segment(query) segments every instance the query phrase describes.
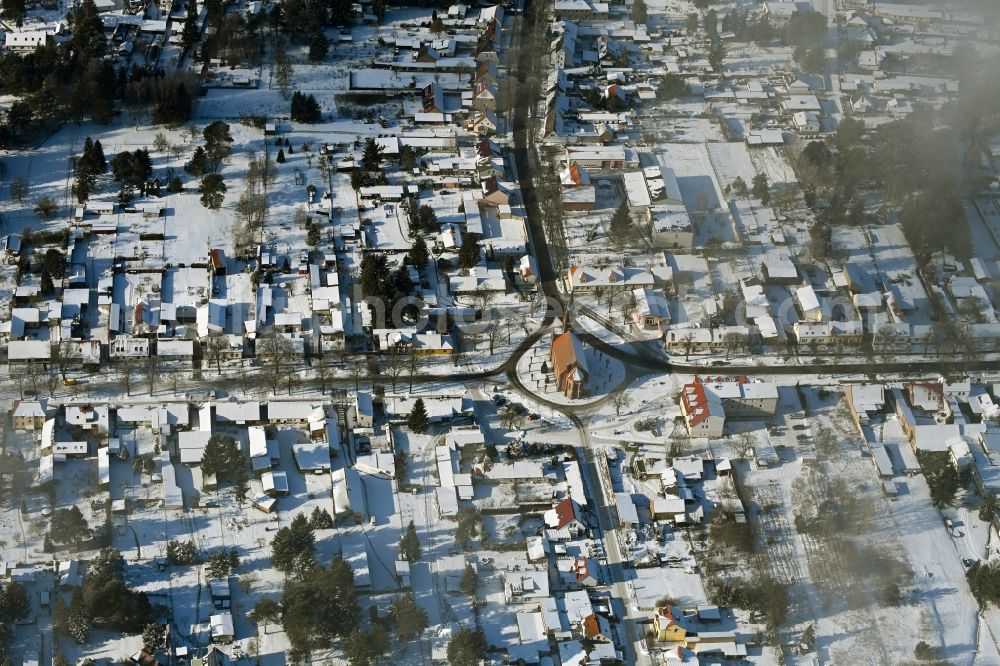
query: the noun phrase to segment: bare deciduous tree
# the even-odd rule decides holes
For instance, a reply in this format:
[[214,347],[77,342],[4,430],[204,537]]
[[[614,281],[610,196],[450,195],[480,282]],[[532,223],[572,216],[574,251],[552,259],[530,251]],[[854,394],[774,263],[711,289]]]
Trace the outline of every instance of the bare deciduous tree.
[[496,320],[491,320],[487,326],[485,332],[489,345],[489,354],[493,356],[496,344],[504,337],[505,329],[501,327],[500,322]]
[[143,359],[143,371],[147,381],[150,396],[154,395],[156,383],[158,379],[160,370],[158,360],[156,356],[151,354]]
[[205,342],[205,354],[210,363],[215,365],[217,373],[221,375],[221,361],[228,347],[228,340],[224,334],[220,332],[216,332],[209,335]]
[[696,343],[693,333],[687,333],[680,340],[683,346],[685,354],[685,361],[689,360],[690,355],[694,348]]
[[737,435],[729,441],[729,445],[734,455],[737,459],[744,460],[748,459],[754,448],[756,440],[752,434],[744,432]]
[[401,349],[395,348],[390,348],[384,357],[385,361],[385,371],[391,378],[393,392],[395,392],[398,379],[406,368],[406,358],[405,354]]
[[52,345],[50,353],[50,364],[57,368],[64,382],[67,380],[66,374],[71,362],[69,344],[69,342],[64,340]]
[[54,396],[60,381],[58,372],[54,367],[50,366],[45,376],[46,380],[46,387],[50,397]]
[[732,353],[740,351],[747,346],[746,336],[744,334],[736,332],[725,333],[723,337],[723,342],[726,349],[726,360],[730,358]]
[[325,396],[328,382],[332,376],[331,368],[328,363],[326,354],[323,349],[323,344],[320,340],[319,347],[319,353],[316,359],[316,378],[320,385],[321,393]]
[[292,350],[289,341],[280,335],[271,333],[258,339],[256,347],[256,354],[265,366],[263,374],[273,394],[277,393],[278,387],[287,374],[291,374],[289,368]]
[[25,386],[27,379],[27,374],[24,364],[8,364],[8,374],[11,379],[17,383],[20,397],[23,401]]
[[616,415],[620,417],[623,411],[629,407],[632,403],[631,399],[624,390],[616,393],[612,396],[612,403],[614,406],[616,411]]
[[15,177],[10,182],[9,188],[11,199],[20,205],[22,205],[27,201],[29,190],[29,185],[27,179],[23,177]]
[[117,368],[118,376],[125,386],[127,396],[131,396],[131,382],[136,369],[135,362],[127,357],[118,361]]

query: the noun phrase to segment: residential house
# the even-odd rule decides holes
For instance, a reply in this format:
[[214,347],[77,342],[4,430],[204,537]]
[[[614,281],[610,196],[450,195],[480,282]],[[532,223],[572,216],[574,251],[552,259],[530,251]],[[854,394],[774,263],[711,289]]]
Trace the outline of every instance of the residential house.
[[481,200],[482,204],[495,207],[510,204],[510,196],[508,188],[500,183],[496,177],[492,177],[482,181],[481,188],[483,196]]
[[796,289],[794,294],[802,314],[802,318],[809,321],[822,321],[824,314],[819,299],[812,286],[807,284]]
[[14,400],[12,404],[12,417],[15,430],[26,431],[38,431],[42,429],[47,417],[46,400],[36,401]]
[[683,643],[687,635],[687,630],[678,623],[675,615],[674,610],[671,606],[663,606],[654,610],[653,630],[657,642],[674,642]]
[[373,428],[374,409],[371,392],[365,391],[358,391],[355,395],[355,405],[354,414],[357,426],[364,428]]
[[231,612],[227,611],[221,613],[210,615],[210,633],[212,642],[217,643],[230,643],[234,640],[235,633],[233,619]]
[[586,532],[587,527],[579,503],[569,497],[557,503],[542,515],[547,529],[558,530],[566,530],[573,539]]
[[474,109],[481,112],[495,112],[497,101],[497,90],[496,86],[488,83],[477,83],[474,90],[472,104]]
[[29,53],[52,42],[52,34],[44,30],[28,30],[30,31],[12,32],[6,32],[3,44],[4,50],[14,53],[22,54]]
[[[571,570],[574,576],[575,583],[583,587],[594,587],[601,584],[595,567],[591,566],[586,558],[579,557],[573,559],[571,565]],[[593,625],[596,627],[596,620]]]
[[945,397],[943,384],[939,382],[923,382],[911,381],[907,387],[909,403],[911,407],[919,410],[927,414],[940,414],[947,415],[949,411]]
[[682,388],[680,405],[691,436],[708,437],[721,437],[727,420],[764,419],[774,415],[778,402],[778,391],[775,385],[763,382],[749,382],[746,377],[724,378],[703,378],[696,376],[693,381]]
[[467,128],[474,133],[481,136],[491,136],[495,134],[498,126],[497,122],[497,118],[494,112],[489,109],[484,111],[478,111],[467,124]]
[[504,573],[504,587],[505,599],[507,603],[538,603],[542,600],[550,597],[548,570],[523,570]]
[[430,83],[423,88],[421,97],[422,101],[422,108],[425,113],[445,113],[445,108],[443,96],[443,91],[439,84],[435,81]]
[[263,492],[272,497],[283,497],[289,495],[289,487],[287,475],[284,471],[266,471],[261,476],[261,481]]
[[44,340],[13,340],[9,342],[7,347],[8,363],[27,364],[36,364],[49,363],[51,356],[51,346],[49,342]]
[[632,320],[636,326],[645,330],[656,330],[662,335],[670,324],[671,318],[667,300],[661,291],[649,288],[638,288],[633,290],[632,294],[635,301],[635,306],[632,312]]
[[593,292],[599,290],[609,290],[620,291],[631,289],[652,287],[655,282],[653,274],[647,270],[639,268],[623,267],[614,267],[603,269],[573,264],[569,267],[567,274],[570,290],[584,292]]
[[841,345],[846,346],[855,346],[861,343],[863,334],[863,324],[861,320],[851,320],[847,321],[799,321],[793,324],[793,332],[798,345],[820,345],[826,347]]
[[662,249],[678,249],[691,251],[694,244],[694,229],[686,208],[683,204],[650,205],[647,213],[651,236],[654,247]]
[[587,170],[575,161],[570,161],[561,174],[561,186],[562,206],[564,211],[592,211],[596,203],[596,189],[592,184]]
[[680,405],[689,433],[693,437],[720,437],[724,434],[725,422],[725,413],[720,400],[714,393],[705,390],[703,382],[696,381],[684,386],[681,393],[681,400]]
[[856,423],[860,427],[867,424],[873,416],[884,411],[886,404],[884,387],[879,384],[862,384],[858,385],[849,385],[844,388],[848,406]]

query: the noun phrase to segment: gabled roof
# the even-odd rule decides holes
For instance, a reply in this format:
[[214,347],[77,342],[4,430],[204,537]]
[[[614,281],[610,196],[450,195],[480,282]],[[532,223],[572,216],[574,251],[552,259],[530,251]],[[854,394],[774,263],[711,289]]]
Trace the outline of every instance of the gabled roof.
[[564,528],[574,521],[580,522],[579,517],[578,506],[575,501],[570,498],[565,498],[553,507],[555,518],[555,522],[551,527],[558,529]]
[[494,142],[487,138],[483,138],[478,141],[476,146],[477,156],[483,158],[491,158],[500,154],[499,146]]
[[694,382],[685,385],[682,390],[681,396],[687,416],[689,426],[697,425],[711,416],[724,417],[724,412],[721,403],[715,395],[707,392],[700,378],[696,377]]
[[910,402],[912,406],[927,412],[937,411],[943,407],[945,403],[943,385],[937,382],[911,382],[909,386],[909,394]]
[[14,406],[13,417],[18,418],[46,418],[46,409],[44,401],[30,401],[14,400]]
[[553,337],[551,355],[555,366],[554,371],[558,375],[568,368],[574,366],[589,376],[589,370],[583,345],[577,336],[571,331],[566,331]]
[[585,186],[590,184],[591,182],[588,172],[575,161],[571,160],[568,167],[562,174],[562,184],[565,186]]
[[600,628],[596,614],[592,614],[583,619],[582,624],[583,634],[585,638],[590,639],[597,637],[600,633]]

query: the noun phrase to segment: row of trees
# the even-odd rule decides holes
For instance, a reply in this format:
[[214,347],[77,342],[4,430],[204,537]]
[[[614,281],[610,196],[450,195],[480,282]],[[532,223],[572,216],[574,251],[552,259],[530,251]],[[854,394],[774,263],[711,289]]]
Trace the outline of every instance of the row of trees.
[[79,203],[85,203],[96,187],[98,177],[107,171],[107,162],[100,141],[94,141],[88,136],[85,141],[82,153],[77,160],[74,168],[75,176],[73,187],[73,192]]
[[[335,639],[347,637],[358,625],[359,611],[355,597],[353,571],[347,563],[338,558],[325,567],[316,562],[314,530],[332,526],[332,519],[327,512],[317,508],[309,519],[300,512],[289,525],[280,529],[272,542],[272,565],[287,575],[280,606],[280,614],[283,626],[291,644],[290,658],[294,663],[306,659],[313,650],[329,647]],[[258,605],[258,616],[274,615]]]
[[[290,525],[280,529],[273,542],[272,564],[287,575],[280,603],[266,598],[255,606],[250,618],[263,623],[280,619],[291,644],[289,659],[296,663],[306,659],[314,650],[327,648],[336,640],[343,639],[345,652],[351,665],[372,665],[387,651],[386,627],[377,621],[368,632],[358,627],[360,613],[355,596],[352,569],[342,559],[336,558],[327,566],[318,565],[314,557],[314,529],[333,526],[329,514],[317,508],[308,520],[304,514],[297,515]],[[388,617],[399,641],[405,642],[421,634],[428,625],[427,614],[410,593],[397,597],[389,604]],[[481,631],[465,629],[454,636],[448,651],[449,662],[458,666],[475,665],[488,648]],[[401,542],[401,552],[407,561],[414,562],[420,558],[420,547],[415,528],[411,521]],[[461,584],[462,590],[474,598],[479,586],[478,573],[469,565],[463,574]]]
[[32,53],[22,54],[7,52],[0,56],[0,85],[7,93],[18,97],[0,128],[0,147],[19,147],[35,141],[42,131],[64,121],[81,122],[89,117],[93,122],[105,124],[113,118],[115,101],[125,101],[137,115],[152,108],[154,123],[180,123],[189,120],[193,97],[198,86],[196,78],[188,72],[167,74],[161,69],[149,70],[137,66],[116,68],[110,59],[104,59],[106,45],[101,20],[92,0],[86,0],[68,13],[70,36],[68,40],[39,47]]
[[294,92],[291,99],[290,116],[293,121],[312,124],[320,122],[322,118],[322,110],[314,95]]
[[[372,308],[383,307],[385,314],[394,311],[397,303],[408,296],[413,289],[413,285],[405,266],[393,270],[389,268],[387,259],[385,255],[368,253],[363,257],[360,268],[360,276],[359,280],[363,295]],[[386,317],[386,323],[391,325],[393,317]]]
[[[719,23],[718,14],[715,9],[710,9],[704,13],[703,22],[703,26],[707,37],[709,41],[709,48],[707,54],[707,59],[711,68],[718,73],[722,74],[722,66],[725,55],[725,50],[719,30]],[[689,31],[691,26],[689,22]]]
[[353,569],[343,560],[337,557],[327,566],[321,566],[313,560],[305,563],[288,577],[283,590],[281,604],[282,624],[290,643],[289,659],[294,663],[305,660],[314,650],[328,648],[335,639],[347,637],[357,626],[360,615],[355,596]]
[[214,210],[221,208],[226,193],[228,189],[219,170],[223,161],[231,154],[233,141],[228,124],[222,121],[215,121],[203,129],[205,144],[196,148],[189,164],[185,167],[188,172],[201,178],[199,185],[200,200],[204,207]]
[[8,653],[14,639],[13,624],[28,617],[31,610],[31,603],[26,590],[20,583],[12,582],[3,586],[0,592],[0,659],[8,659]]
[[206,444],[201,463],[201,469],[204,475],[216,476],[218,480],[227,479],[233,484],[235,492],[235,498],[241,505],[246,499],[250,489],[248,476],[249,460],[241,450],[239,443],[232,436],[223,434],[213,434]]
[[[970,232],[958,196],[961,191],[959,175],[962,171],[954,146],[957,139],[954,131],[940,125],[932,114],[918,112],[905,119],[879,126],[867,133],[861,121],[850,118],[842,120],[832,142],[812,141],[793,159],[807,205],[815,205],[821,197],[829,204],[817,215],[817,225],[813,230],[814,246],[821,259],[830,248],[825,241],[829,228],[837,225],[867,223],[872,217],[867,212],[862,190],[875,190],[887,203],[899,209],[899,222],[913,250],[923,263],[934,250],[944,249],[963,259],[971,255]],[[878,210],[878,222],[892,222],[888,207]]]
[[131,633],[139,633],[154,620],[153,609],[145,593],[134,591],[124,579],[124,558],[116,549],[108,547],[101,550],[90,564],[82,585],[74,589],[70,603],[66,604],[61,595],[57,596],[53,609],[53,627],[57,633],[68,636],[78,643],[83,644],[88,640],[91,628],[109,629]]

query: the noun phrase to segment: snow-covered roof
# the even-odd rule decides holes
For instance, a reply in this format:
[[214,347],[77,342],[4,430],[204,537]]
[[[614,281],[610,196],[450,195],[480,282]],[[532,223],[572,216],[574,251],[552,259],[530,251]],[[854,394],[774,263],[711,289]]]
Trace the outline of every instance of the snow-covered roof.
[[301,471],[322,471],[331,469],[330,452],[328,442],[308,442],[296,443],[292,445],[292,449],[296,467]]
[[267,403],[267,416],[269,421],[308,421],[316,408],[316,403],[300,401],[272,401]]
[[262,487],[265,493],[271,493],[288,494],[289,488],[287,474],[282,471],[267,471],[261,477]]
[[222,639],[234,637],[234,626],[232,614],[228,612],[213,614],[210,618],[211,635],[213,639]]
[[224,422],[245,423],[261,420],[261,404],[257,401],[248,401],[246,402],[220,402],[215,404],[215,420],[219,422]]
[[16,406],[13,412],[13,418],[46,418],[46,412],[45,401],[22,401],[16,401]]
[[199,464],[203,457],[205,448],[212,434],[211,432],[203,431],[180,431],[177,433],[178,439],[178,448],[180,455],[180,462],[184,464]]

